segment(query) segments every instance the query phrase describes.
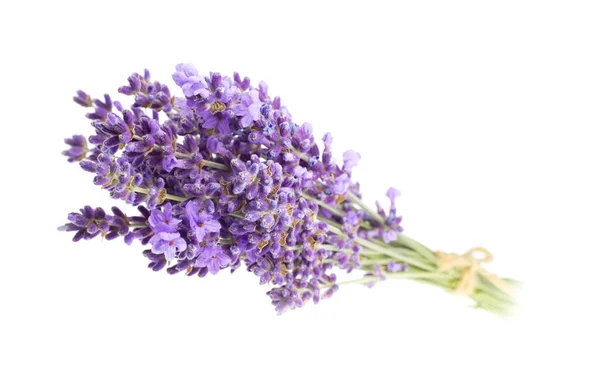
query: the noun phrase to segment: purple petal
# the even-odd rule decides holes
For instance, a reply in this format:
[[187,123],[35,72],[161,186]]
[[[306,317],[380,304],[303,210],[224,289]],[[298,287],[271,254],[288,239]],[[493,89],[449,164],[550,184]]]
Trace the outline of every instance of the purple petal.
[[251,114],[247,113],[240,121],[240,125],[244,128],[246,128],[250,126],[253,122],[254,121]]
[[227,117],[223,117],[218,123],[217,126],[217,130],[222,134],[226,134],[230,132],[230,130],[229,121]]
[[166,251],[166,247],[168,247],[168,242],[160,239],[153,242],[153,239],[158,237],[156,236],[150,240],[151,245],[152,243],[153,245],[151,251],[155,254],[162,254]]
[[221,228],[221,224],[216,220],[207,220],[204,224],[204,228],[209,232],[218,232]]
[[344,165],[343,167],[344,171],[350,172],[351,171],[353,167],[357,165],[361,157],[361,155],[353,150],[349,150],[349,151],[344,152],[343,157]]
[[175,259],[176,250],[176,246],[174,245],[169,245],[167,242],[164,253],[165,254],[165,258],[170,261],[174,259]]
[[208,271],[213,275],[218,273],[220,269],[219,261],[217,256],[213,256],[211,257],[210,257],[207,263]]
[[386,195],[391,200],[393,201],[396,198],[400,196],[400,191],[392,187],[387,190]]
[[392,230],[386,230],[388,231],[384,231],[382,235],[382,238],[385,243],[389,243],[397,239],[398,234],[396,231]]

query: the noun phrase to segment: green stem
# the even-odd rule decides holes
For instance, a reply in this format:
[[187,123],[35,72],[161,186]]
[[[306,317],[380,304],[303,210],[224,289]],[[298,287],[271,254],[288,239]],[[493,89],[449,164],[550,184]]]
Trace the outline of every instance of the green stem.
[[[360,262],[361,266],[383,265],[386,265],[392,262],[396,262],[398,260],[394,259],[393,259],[386,255],[382,254],[379,256],[363,257]],[[362,256],[362,251],[361,254]]]
[[348,192],[348,198],[354,203],[359,206],[366,212],[375,220],[383,226],[387,225],[386,224],[384,218],[380,215],[374,210],[362,201],[361,199],[351,192]]
[[321,207],[329,211],[335,215],[339,217],[344,217],[345,215],[344,213],[327,204],[326,203],[306,194],[302,196],[306,199],[314,201]]
[[[314,197],[305,194],[302,196],[306,199],[314,201],[318,205],[323,208],[329,211],[333,214],[339,217],[343,218],[345,215],[345,213],[338,209]],[[372,229],[372,227],[370,223],[366,221],[364,221],[360,223],[360,227],[365,229],[368,230]]]
[[[429,271],[435,270],[435,268],[426,263],[410,257],[407,254],[392,248],[385,246],[381,246],[366,239],[356,237],[353,241],[364,247],[389,256],[395,259],[420,268]],[[328,219],[319,216],[318,220],[325,222],[329,225],[329,229],[334,233],[343,237],[348,237],[341,229],[341,225]]]
[[189,198],[177,196],[169,194],[166,194],[165,197],[167,199],[174,200],[172,201],[182,202],[187,200]]
[[230,170],[229,167],[223,164],[218,163],[203,159],[200,163],[200,165],[204,167],[204,166],[213,168],[221,170],[228,171]]
[[[204,166],[213,168],[226,171],[229,171],[230,169],[228,166],[220,163],[213,162],[209,160],[203,158],[199,164],[204,167]],[[189,154],[186,154],[178,152],[175,152],[174,155],[178,158],[189,158],[193,155]]]
[[[183,197],[182,197],[170,194],[166,193],[168,194],[165,194],[165,199],[169,199],[174,201],[181,202],[185,201],[189,198]],[[131,190],[136,192],[138,193],[147,194],[149,193],[148,189],[140,188],[136,186],[131,186]]]
[[[230,170],[228,166],[218,163],[202,159],[201,163],[204,167],[205,166],[214,168],[227,171]],[[189,158],[193,155],[179,152],[174,152],[174,156],[178,158]],[[134,134],[133,139],[140,141],[144,140],[143,139],[143,138]],[[156,145],[152,148],[155,149],[159,149],[163,150],[164,149],[160,146]]]
[[229,215],[240,219],[245,219],[245,217],[242,213],[238,211],[234,211],[234,212],[229,213]]
[[308,156],[304,153],[303,153],[292,147],[291,150],[293,152],[302,160],[306,162],[310,161],[309,160]]
[[372,242],[365,239],[359,238],[355,238],[354,241],[358,244],[364,247],[374,250],[378,251],[389,256],[394,259],[405,263],[409,265],[416,266],[424,270],[430,271],[434,271],[435,268],[424,262],[408,256],[393,249],[385,247],[380,246]]
[[348,236],[344,233],[343,233],[341,224],[338,223],[324,217],[318,215],[317,219],[328,224],[330,229],[335,232],[346,237]]
[[[411,265],[409,272],[388,273],[383,274],[389,278],[398,278],[414,276],[413,279],[442,288],[447,291],[452,291],[460,281],[461,273],[457,270],[440,271],[435,263],[429,264],[432,252],[428,251],[417,252],[413,249],[418,242],[411,243],[410,250],[406,247],[399,247],[400,243],[394,242],[393,244],[375,243],[382,248],[366,253],[362,252],[361,269],[367,272],[372,272],[375,265],[384,265],[401,258],[390,254],[402,249],[401,254],[408,258],[400,259],[405,263]],[[499,289],[484,277],[480,275],[477,280],[476,289],[469,297],[476,302],[476,307],[487,310],[499,316],[509,315],[517,303],[514,297]],[[374,276],[367,276],[357,282],[369,282],[379,280]],[[518,283],[512,280],[504,280],[517,288]],[[422,269],[418,264],[430,266],[430,269]],[[373,245],[373,242],[360,243],[365,246]],[[389,257],[384,256],[389,253]]]
[[[389,273],[383,272],[383,274],[386,278],[393,279],[411,279],[422,280],[426,279],[441,280],[441,281],[450,279],[448,276],[441,273],[419,272],[405,271],[407,272]],[[359,279],[349,280],[337,282],[338,285],[347,284],[360,283],[364,283],[380,281],[380,278],[375,276],[366,276]]]
[[397,240],[392,243],[399,244],[399,246],[411,249],[422,255],[424,258],[433,263],[437,263],[437,257],[434,252],[419,242],[403,234],[399,234]]

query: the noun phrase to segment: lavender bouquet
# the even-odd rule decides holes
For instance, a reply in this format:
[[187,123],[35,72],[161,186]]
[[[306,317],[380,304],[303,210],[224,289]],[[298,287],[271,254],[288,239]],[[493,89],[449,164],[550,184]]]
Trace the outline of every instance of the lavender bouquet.
[[[74,101],[93,110],[86,115],[92,122],[94,132],[88,139],[79,134],[65,140],[70,148],[62,153],[94,176],[94,183],[109,192],[111,197],[136,206],[139,213],[130,216],[114,206],[110,214],[99,208],[88,206],[68,215],[68,222],[58,229],[75,232],[74,241],[99,237],[110,240],[122,237],[127,245],[137,240],[149,248],[143,251],[151,270],[202,277],[228,270],[232,273],[241,267],[257,276],[260,284],[270,285],[267,293],[278,314],[332,296],[343,283],[361,283],[369,286],[386,279],[411,279],[434,285],[455,293],[471,297],[478,307],[500,314],[508,314],[515,304],[514,291],[519,283],[490,274],[481,266],[492,258],[485,249],[475,248],[462,255],[433,251],[403,234],[395,202],[400,192],[391,187],[386,194],[391,203],[387,211],[377,202],[374,208],[362,202],[359,185],[352,180],[352,171],[360,159],[358,152],[346,151],[340,164],[332,158],[332,136],[328,133],[322,138],[322,149],[314,139],[311,124],[294,124],[290,113],[278,97],[271,98],[264,81],[255,86],[235,72],[232,79],[215,73],[202,77],[191,64],[179,64],[172,77],[183,92],[183,97],[172,96],[167,85],[151,81],[149,72],[131,75],[118,92],[135,98],[129,110],[106,94],[100,101],[79,90]],[[340,273],[359,275],[356,279],[337,280]]]

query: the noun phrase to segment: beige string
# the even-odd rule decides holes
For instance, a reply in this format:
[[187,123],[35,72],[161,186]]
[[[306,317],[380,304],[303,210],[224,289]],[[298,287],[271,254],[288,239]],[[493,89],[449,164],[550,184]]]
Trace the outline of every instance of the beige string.
[[502,291],[510,295],[513,293],[513,288],[500,277],[485,270],[482,264],[491,262],[493,258],[492,254],[487,250],[480,247],[476,247],[461,255],[454,253],[435,252],[438,258],[439,268],[442,271],[448,271],[454,269],[461,272],[461,278],[458,285],[453,292],[459,295],[472,295],[476,286],[478,275],[483,276],[495,286]]

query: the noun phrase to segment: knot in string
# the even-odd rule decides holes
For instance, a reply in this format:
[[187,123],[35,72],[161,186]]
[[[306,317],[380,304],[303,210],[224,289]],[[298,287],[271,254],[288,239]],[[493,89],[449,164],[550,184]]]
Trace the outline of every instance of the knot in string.
[[512,287],[500,277],[485,270],[482,264],[491,262],[493,258],[492,254],[484,248],[480,247],[475,247],[461,255],[455,253],[435,252],[438,259],[439,269],[442,271],[456,270],[461,273],[461,277],[457,287],[452,291],[456,294],[461,295],[469,295],[473,294],[476,286],[478,277],[482,276],[504,293],[508,294],[512,294]]

